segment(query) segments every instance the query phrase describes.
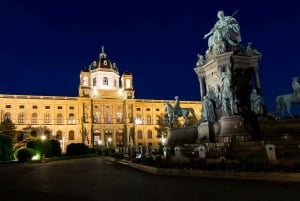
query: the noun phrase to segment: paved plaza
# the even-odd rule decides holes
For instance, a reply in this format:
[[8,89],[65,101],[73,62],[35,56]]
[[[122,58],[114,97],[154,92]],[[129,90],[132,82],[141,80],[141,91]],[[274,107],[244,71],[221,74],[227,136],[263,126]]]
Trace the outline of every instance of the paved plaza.
[[132,169],[129,167],[107,161],[100,157],[87,158],[51,162],[47,163],[27,164],[5,166],[0,166],[0,200],[3,201],[55,201],[119,201],[123,200],[134,201],[180,201],[184,200],[189,201],[282,201],[300,201],[300,183],[280,183],[224,180],[179,177],[161,176],[153,175]]

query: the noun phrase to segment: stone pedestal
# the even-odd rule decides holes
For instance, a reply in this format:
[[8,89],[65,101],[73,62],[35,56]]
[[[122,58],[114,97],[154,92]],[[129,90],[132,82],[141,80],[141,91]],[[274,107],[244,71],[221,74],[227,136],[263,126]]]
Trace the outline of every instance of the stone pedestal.
[[166,145],[172,147],[178,145],[191,144],[195,144],[197,140],[198,134],[198,132],[197,127],[193,126],[189,127],[177,128],[169,128],[167,131],[168,133],[166,141]]
[[240,116],[234,115],[236,116],[221,117],[219,121],[218,119],[218,123],[220,124],[220,131],[217,137],[217,141],[220,142],[227,142],[229,143],[233,141],[248,141],[252,139],[245,129],[243,122],[243,118]]

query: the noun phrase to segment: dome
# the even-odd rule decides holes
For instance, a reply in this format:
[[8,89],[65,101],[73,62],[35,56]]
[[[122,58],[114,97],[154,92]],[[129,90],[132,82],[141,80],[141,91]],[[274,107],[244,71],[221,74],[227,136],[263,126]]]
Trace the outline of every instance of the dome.
[[101,72],[101,70],[106,71],[112,71],[118,73],[119,73],[116,64],[111,62],[107,57],[106,53],[104,51],[104,46],[102,46],[102,50],[100,54],[99,55],[99,59],[96,61],[94,61],[90,64],[89,69],[90,70],[95,70],[99,69]]

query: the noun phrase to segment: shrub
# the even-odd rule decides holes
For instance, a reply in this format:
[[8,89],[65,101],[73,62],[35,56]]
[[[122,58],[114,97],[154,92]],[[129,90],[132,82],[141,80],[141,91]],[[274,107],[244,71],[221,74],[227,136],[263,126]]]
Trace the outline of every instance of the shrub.
[[61,150],[60,143],[59,141],[54,139],[49,140],[45,140],[43,143],[40,139],[32,141],[27,142],[27,143],[26,147],[29,148],[33,149],[37,152],[41,153],[43,152],[47,158],[56,156],[60,156],[61,154]]
[[15,156],[16,154],[16,158],[21,162],[23,162],[30,161],[33,156],[34,156],[35,152],[33,149],[29,148],[21,148],[17,150]]
[[4,135],[0,135],[0,161],[7,161],[12,160],[13,156],[13,148],[12,141],[9,136]]
[[67,156],[71,156],[80,155],[89,154],[89,150],[88,146],[82,143],[72,143],[67,146],[66,154]]

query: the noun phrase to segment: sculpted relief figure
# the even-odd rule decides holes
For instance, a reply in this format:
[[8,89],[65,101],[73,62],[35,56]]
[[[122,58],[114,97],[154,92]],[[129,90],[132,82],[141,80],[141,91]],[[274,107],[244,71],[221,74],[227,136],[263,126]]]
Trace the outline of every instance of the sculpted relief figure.
[[205,39],[209,36],[210,36],[208,40],[208,51],[212,51],[214,47],[215,48],[219,51],[224,51],[224,47],[226,50],[226,45],[236,46],[237,45],[241,42],[240,29],[240,27],[236,19],[231,16],[225,16],[223,11],[221,9],[217,14],[219,20],[215,23],[214,27],[208,33],[204,35],[204,39]]

